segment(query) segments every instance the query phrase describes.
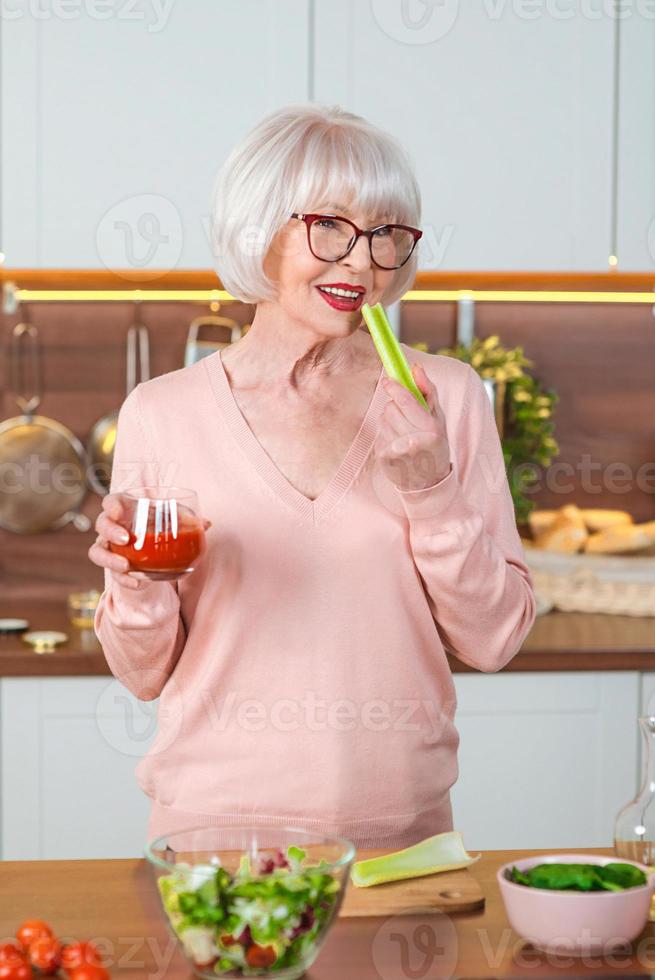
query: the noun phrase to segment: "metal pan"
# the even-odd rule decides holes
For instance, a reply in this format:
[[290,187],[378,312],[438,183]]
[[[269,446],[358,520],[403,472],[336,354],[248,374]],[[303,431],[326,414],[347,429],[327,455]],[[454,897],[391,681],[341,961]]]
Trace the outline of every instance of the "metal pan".
[[[212,314],[208,314],[194,319],[190,324],[185,349],[184,367],[189,366],[202,358],[228,346],[241,338],[242,334],[241,325],[233,319]],[[201,329],[210,327],[215,331],[219,328],[224,336],[221,340],[201,338],[199,336]]]
[[[101,497],[109,493],[119,411],[117,410],[101,418],[94,424],[88,441],[87,450],[89,461],[87,472],[88,486]],[[136,387],[137,381],[136,354],[138,340],[139,358],[139,373],[141,382],[149,380],[150,373],[149,350],[149,334],[146,326],[136,320],[128,329],[126,340],[126,397]]]
[[[462,297],[457,303],[457,344],[470,347],[475,337],[475,300],[470,297]],[[504,438],[506,391],[506,382],[486,377],[483,382],[492,406],[497,427],[500,438]]]
[[[86,494],[86,455],[83,445],[70,429],[50,418],[34,414],[41,401],[42,388],[41,361],[37,328],[33,325],[22,321],[13,328],[8,359],[10,366],[9,388],[23,414],[0,423],[0,476],[3,482],[0,497],[0,527],[18,534],[32,534],[58,529],[72,522],[79,531],[88,531],[92,521],[85,515],[77,512]],[[28,349],[32,380],[31,395],[27,394],[25,375],[26,348]]]

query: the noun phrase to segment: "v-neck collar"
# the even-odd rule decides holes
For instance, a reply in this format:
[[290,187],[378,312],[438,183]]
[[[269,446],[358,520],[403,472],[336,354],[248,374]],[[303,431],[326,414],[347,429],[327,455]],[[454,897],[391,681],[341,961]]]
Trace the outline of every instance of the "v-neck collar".
[[261,476],[276,494],[310,523],[317,524],[345,493],[370,451],[376,435],[378,418],[383,405],[388,399],[381,383],[384,372],[382,364],[375,389],[358,431],[336,471],[318,497],[313,500],[303,494],[288,481],[259,442],[247,423],[237,403],[230,386],[219,350],[203,359],[218,403],[234,437]]

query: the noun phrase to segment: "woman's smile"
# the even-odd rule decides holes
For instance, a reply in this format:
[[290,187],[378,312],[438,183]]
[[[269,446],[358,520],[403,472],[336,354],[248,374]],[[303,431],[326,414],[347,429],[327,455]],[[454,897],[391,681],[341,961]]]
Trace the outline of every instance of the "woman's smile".
[[358,310],[363,303],[366,292],[365,288],[360,285],[354,285],[347,283],[337,283],[333,284],[322,284],[315,287],[320,296],[333,308],[345,312],[352,312]]

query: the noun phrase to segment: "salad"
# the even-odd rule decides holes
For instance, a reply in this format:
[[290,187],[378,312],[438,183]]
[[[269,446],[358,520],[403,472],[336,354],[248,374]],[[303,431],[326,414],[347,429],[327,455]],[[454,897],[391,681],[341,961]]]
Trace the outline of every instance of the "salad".
[[162,901],[172,927],[194,964],[219,975],[238,970],[242,976],[260,975],[263,968],[272,972],[301,963],[329,920],[341,885],[335,877],[323,869],[330,866],[324,859],[315,866],[302,868],[305,851],[291,844],[285,856],[279,848],[274,851],[274,857],[260,856],[253,871],[248,854],[241,857],[238,869],[233,875],[222,866],[218,857],[213,857],[210,863],[193,865],[181,862],[171,874],[158,877],[157,881]]

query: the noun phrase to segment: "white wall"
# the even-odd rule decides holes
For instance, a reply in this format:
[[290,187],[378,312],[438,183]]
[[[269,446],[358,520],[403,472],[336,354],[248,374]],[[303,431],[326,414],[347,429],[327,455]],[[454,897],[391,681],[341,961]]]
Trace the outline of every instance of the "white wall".
[[[424,198],[422,268],[606,270],[611,247],[614,48],[618,25],[609,0],[484,0],[477,4],[444,0],[290,0],[140,0],[135,4],[120,0],[5,0],[2,22],[2,243],[9,267],[208,268],[211,264],[206,230],[213,175],[235,141],[265,113],[291,101],[337,102],[397,134],[415,160]],[[619,267],[650,270],[655,264],[655,3],[623,3],[629,15],[620,25]]]

